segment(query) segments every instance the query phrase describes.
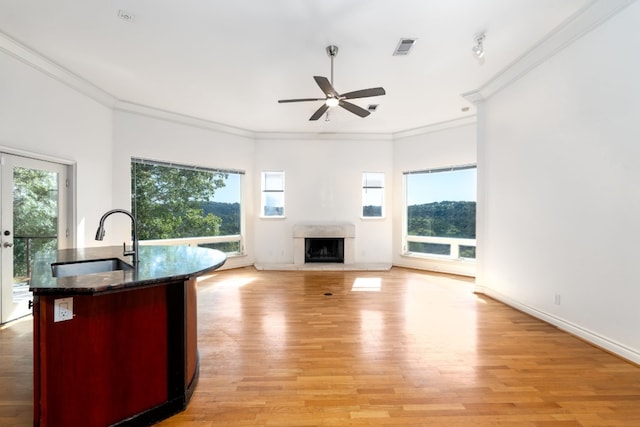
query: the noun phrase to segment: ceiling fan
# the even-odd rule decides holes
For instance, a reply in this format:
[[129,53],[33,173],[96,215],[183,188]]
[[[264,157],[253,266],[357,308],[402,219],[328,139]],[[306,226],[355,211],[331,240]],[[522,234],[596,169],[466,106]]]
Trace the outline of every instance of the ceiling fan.
[[327,55],[331,58],[331,82],[326,77],[318,76],[313,77],[317,84],[326,96],[323,98],[312,98],[290,99],[278,100],[279,103],[284,103],[314,101],[325,101],[308,120],[313,121],[317,120],[331,107],[339,106],[361,117],[365,117],[369,115],[369,111],[345,100],[385,95],[385,90],[381,87],[358,90],[341,94],[336,91],[333,86],[333,65],[334,59],[338,52],[338,46],[331,45],[326,48]]

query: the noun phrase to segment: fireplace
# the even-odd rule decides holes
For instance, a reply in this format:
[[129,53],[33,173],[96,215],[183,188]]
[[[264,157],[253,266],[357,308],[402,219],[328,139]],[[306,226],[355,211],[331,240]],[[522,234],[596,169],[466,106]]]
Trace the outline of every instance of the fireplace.
[[321,262],[324,263],[344,263],[344,238],[305,238],[305,263]]
[[[355,225],[346,223],[327,223],[325,224],[296,224],[293,228],[294,254],[294,265],[303,265],[306,263],[342,263],[345,265],[352,265],[355,261]],[[326,258],[322,259],[310,260],[307,258],[308,246],[307,240],[318,240],[320,248],[314,250],[317,258]],[[337,252],[330,258],[327,254],[330,252]],[[329,241],[339,241],[339,243],[329,243]]]

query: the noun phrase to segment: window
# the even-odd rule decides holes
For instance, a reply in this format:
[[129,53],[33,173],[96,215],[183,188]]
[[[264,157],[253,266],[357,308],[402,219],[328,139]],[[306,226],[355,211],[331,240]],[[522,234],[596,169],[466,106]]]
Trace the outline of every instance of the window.
[[261,199],[262,213],[262,217],[284,217],[284,204],[285,200],[284,193],[284,171],[266,171],[262,173],[262,201]]
[[404,254],[411,255],[443,257],[453,259],[475,259],[476,209],[476,166],[460,166],[448,168],[405,173],[404,179],[406,199],[404,245]]
[[362,218],[379,218],[384,216],[384,173],[370,172],[364,172],[362,175]]
[[138,233],[141,244],[182,244],[202,246],[218,249],[228,254],[243,254],[241,229],[243,229],[242,222],[241,187],[243,172],[227,170],[222,170],[160,162],[134,158],[131,162],[131,199],[132,211],[138,222]]

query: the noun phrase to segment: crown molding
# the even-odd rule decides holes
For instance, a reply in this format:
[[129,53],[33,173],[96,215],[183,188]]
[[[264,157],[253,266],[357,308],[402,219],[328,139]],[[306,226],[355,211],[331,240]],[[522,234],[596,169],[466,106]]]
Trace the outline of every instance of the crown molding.
[[[45,57],[36,51],[22,44],[0,31],[0,51],[43,73],[101,104],[119,111],[133,113],[183,124],[240,136],[265,140],[333,140],[337,139],[352,140],[391,140],[429,133],[453,127],[476,123],[475,115],[393,133],[294,133],[256,132],[182,114],[120,100],[102,89]],[[463,93],[463,97],[473,103],[479,103],[515,81],[632,3],[637,0],[593,0],[565,21],[530,49],[478,89]]]
[[0,140],[0,153],[10,154],[33,159],[37,160],[41,160],[64,165],[73,165],[77,162],[74,160],[68,159],[50,155],[32,152],[17,148],[14,148],[7,145],[2,145],[2,140]]
[[95,85],[47,58],[38,52],[24,45],[0,31],[0,51],[8,55],[99,103],[116,111],[130,113],[171,122],[253,139],[268,140],[351,140],[392,141],[397,135],[414,134],[434,131],[443,124],[430,125],[426,127],[397,133],[373,133],[309,132],[264,132],[248,130],[187,115],[118,99]]
[[48,59],[36,51],[22,44],[0,31],[0,50],[10,56],[56,80],[96,101],[104,106],[111,107],[115,104],[116,98],[102,89],[65,68],[54,62]]
[[178,113],[147,106],[126,101],[118,100],[112,108],[116,111],[137,114],[151,118],[164,120],[179,124],[192,126],[208,130],[212,130],[228,134],[250,138],[255,138],[255,133],[251,131],[223,124]]
[[126,101],[118,100],[113,107],[114,110],[129,113],[141,115],[150,118],[163,120],[179,124],[186,125],[219,132],[259,140],[334,140],[338,139],[347,140],[361,140],[365,139],[390,141],[393,135],[386,133],[342,133],[336,132],[306,133],[302,132],[298,133],[292,132],[265,132],[253,131],[219,123],[157,108]]
[[392,135],[394,140],[441,131],[452,128],[470,125],[476,125],[477,119],[475,114],[451,120],[440,122],[425,126],[408,130],[397,132]]
[[509,85],[557,53],[637,0],[593,0],[579,10],[548,34],[539,42],[478,89],[464,93],[460,95],[472,103],[477,103],[487,99],[505,87]]
[[361,141],[365,140],[374,141],[392,141],[392,134],[388,133],[375,133],[321,132],[256,132],[255,135],[256,139],[264,141],[273,140],[342,140],[356,140]]

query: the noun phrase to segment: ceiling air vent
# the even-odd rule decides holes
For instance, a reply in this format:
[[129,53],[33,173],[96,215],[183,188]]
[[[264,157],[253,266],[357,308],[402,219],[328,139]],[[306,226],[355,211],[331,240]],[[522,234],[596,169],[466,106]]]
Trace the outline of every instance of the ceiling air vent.
[[414,45],[417,39],[401,38],[393,54],[394,56],[407,55],[409,54],[409,52]]

